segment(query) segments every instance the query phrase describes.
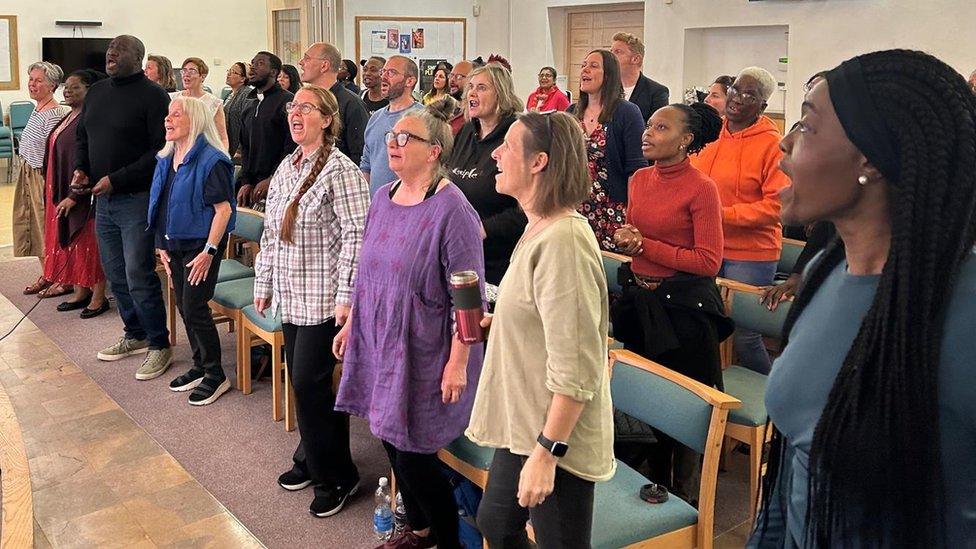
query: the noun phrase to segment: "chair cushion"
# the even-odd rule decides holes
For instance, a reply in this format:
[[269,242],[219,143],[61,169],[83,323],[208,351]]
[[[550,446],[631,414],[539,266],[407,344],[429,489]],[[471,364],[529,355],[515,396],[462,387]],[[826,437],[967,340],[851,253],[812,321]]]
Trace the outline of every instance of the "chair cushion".
[[216,285],[214,293],[213,300],[222,306],[234,309],[242,309],[248,305],[253,303],[254,285],[254,278],[244,278],[220,283]]
[[460,460],[482,470],[488,470],[493,459],[494,449],[480,446],[472,442],[466,437],[462,435],[446,446],[445,450],[452,454]]
[[9,138],[12,136],[12,132],[11,128],[4,126],[0,125],[0,138]]
[[729,410],[728,422],[738,425],[755,426],[766,425],[767,414],[764,402],[766,388],[768,377],[740,366],[732,365],[723,371],[724,392],[740,400],[742,404],[740,408]]
[[246,278],[253,278],[255,275],[254,269],[246,266],[242,264],[238,261],[233,259],[222,259],[219,268],[217,279],[218,284],[224,282]]
[[274,312],[269,309],[265,309],[265,316],[261,316],[256,312],[253,303],[242,308],[243,315],[256,325],[262,329],[270,332],[281,331],[281,327],[280,316],[272,316]]
[[606,549],[623,547],[686,527],[696,524],[698,520],[698,513],[695,508],[672,494],[665,503],[651,504],[640,499],[639,494],[640,488],[651,481],[618,460],[616,473],[610,481],[596,483],[594,499],[594,512],[591,539],[593,549]]

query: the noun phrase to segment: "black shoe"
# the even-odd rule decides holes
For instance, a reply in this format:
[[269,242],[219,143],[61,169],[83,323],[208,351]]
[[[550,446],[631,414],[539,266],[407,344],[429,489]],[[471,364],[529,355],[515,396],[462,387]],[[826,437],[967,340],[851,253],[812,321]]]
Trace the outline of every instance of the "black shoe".
[[202,369],[192,368],[190,370],[171,381],[169,388],[175,392],[184,392],[195,388],[201,383],[204,377],[204,373]]
[[80,314],[80,318],[84,319],[88,319],[96,317],[108,311],[110,307],[108,299],[105,299],[100,307],[95,309],[91,309],[86,306]]
[[278,484],[284,489],[290,491],[298,491],[308,487],[311,483],[310,477],[304,472],[295,467],[290,470],[282,474],[278,478]]
[[357,483],[347,490],[341,487],[336,487],[326,490],[324,494],[315,496],[310,506],[309,511],[312,515],[321,518],[332,516],[340,512],[349,497],[353,495],[358,491],[359,483]]
[[65,301],[61,303],[56,307],[57,311],[62,312],[66,312],[83,308],[86,308],[90,303],[91,299],[91,295],[88,296],[78,301]]
[[205,376],[188,397],[189,404],[196,406],[202,406],[211,404],[230,389],[230,381],[226,378],[217,378]]

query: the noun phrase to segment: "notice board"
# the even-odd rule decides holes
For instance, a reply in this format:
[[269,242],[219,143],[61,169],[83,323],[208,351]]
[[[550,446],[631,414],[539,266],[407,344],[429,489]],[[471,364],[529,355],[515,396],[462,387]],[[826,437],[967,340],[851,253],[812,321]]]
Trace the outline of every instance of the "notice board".
[[432,77],[432,70],[438,61],[447,60],[453,64],[460,60],[467,58],[466,45],[466,19],[462,18],[359,16],[355,18],[356,32],[356,62],[374,56],[380,56],[388,59],[391,55],[402,55],[414,60],[421,69],[421,78],[418,88],[422,90],[429,90]]

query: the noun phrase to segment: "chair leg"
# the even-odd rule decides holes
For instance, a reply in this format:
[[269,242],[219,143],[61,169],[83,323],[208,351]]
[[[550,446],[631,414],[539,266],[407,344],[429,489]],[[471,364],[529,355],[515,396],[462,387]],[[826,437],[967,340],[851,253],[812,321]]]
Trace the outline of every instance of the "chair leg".
[[285,380],[284,385],[284,412],[285,416],[284,421],[286,431],[293,431],[296,426],[296,415],[294,390],[290,378],[289,372],[286,364],[284,368],[284,376]]
[[241,362],[242,366],[239,381],[242,393],[247,395],[252,393],[251,380],[250,374],[252,365],[251,356],[251,346],[252,334],[243,321],[242,323],[239,337],[243,344],[241,352]]
[[749,504],[750,514],[750,521],[754,521],[757,513],[758,501],[760,486],[760,479],[763,449],[763,428],[757,428],[753,434],[750,445],[749,460],[749,489],[750,500]]
[[[235,335],[236,348],[236,362],[235,360],[237,374],[236,381],[236,387],[238,390],[242,390],[244,363],[243,357],[246,343],[243,337],[244,329],[239,329]],[[235,313],[239,319],[240,314],[239,310]]]
[[273,404],[272,415],[274,421],[281,421],[284,415],[282,408],[282,376],[283,366],[281,356],[281,346],[273,343],[272,348],[272,396]]

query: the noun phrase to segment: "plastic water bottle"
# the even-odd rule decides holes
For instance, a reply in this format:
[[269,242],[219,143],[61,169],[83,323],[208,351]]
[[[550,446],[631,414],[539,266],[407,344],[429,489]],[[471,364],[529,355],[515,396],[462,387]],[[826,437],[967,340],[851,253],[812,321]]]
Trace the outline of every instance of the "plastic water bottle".
[[407,529],[407,519],[402,497],[399,491],[396,494],[394,514],[394,535],[398,535]]
[[374,498],[375,505],[372,520],[373,531],[377,540],[385,541],[391,538],[393,532],[394,522],[393,512],[391,508],[391,500],[388,485],[388,479],[382,476],[379,480],[379,485],[375,493]]

